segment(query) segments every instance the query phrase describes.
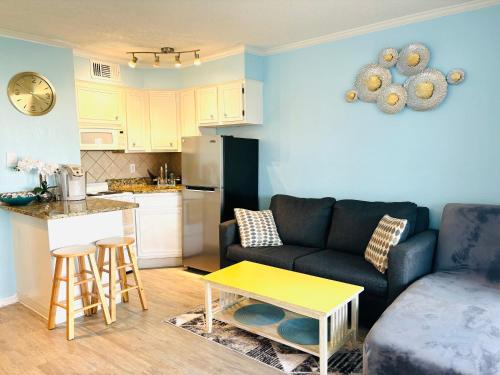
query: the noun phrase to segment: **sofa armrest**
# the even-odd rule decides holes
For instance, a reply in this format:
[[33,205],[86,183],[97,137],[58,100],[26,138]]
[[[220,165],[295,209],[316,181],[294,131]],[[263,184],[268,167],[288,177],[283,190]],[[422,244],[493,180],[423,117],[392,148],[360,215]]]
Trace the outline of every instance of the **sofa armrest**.
[[228,246],[239,243],[239,236],[238,227],[235,219],[221,223],[219,226],[219,241],[220,263],[220,267],[223,268],[231,264],[226,257],[227,251]]
[[392,303],[392,301],[412,283],[419,278],[431,272],[438,232],[435,230],[428,230],[418,234],[399,244],[390,250],[388,262],[388,304]]

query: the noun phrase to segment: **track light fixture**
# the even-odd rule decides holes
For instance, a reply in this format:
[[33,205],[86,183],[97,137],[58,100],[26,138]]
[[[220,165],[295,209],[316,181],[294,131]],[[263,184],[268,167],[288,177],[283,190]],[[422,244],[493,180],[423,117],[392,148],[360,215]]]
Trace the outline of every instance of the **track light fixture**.
[[180,54],[177,54],[175,57],[175,67],[177,68],[181,68],[182,66],[182,64],[180,60]]
[[200,52],[199,48],[195,50],[181,51],[175,51],[175,49],[171,47],[163,47],[158,51],[131,51],[126,53],[132,55],[129,65],[131,68],[135,68],[139,59],[134,55],[139,54],[147,54],[154,55],[154,60],[153,67],[160,67],[160,55],[165,54],[174,54],[175,56],[174,64],[176,68],[182,67],[181,54],[192,53],[194,54],[194,59],[193,64],[197,66],[201,65]]
[[201,65],[201,61],[200,56],[198,51],[195,51],[194,54],[195,57],[194,61],[194,65],[198,66]]
[[130,68],[135,68],[137,63],[138,59],[135,55],[136,54],[132,53],[132,57],[128,64]]

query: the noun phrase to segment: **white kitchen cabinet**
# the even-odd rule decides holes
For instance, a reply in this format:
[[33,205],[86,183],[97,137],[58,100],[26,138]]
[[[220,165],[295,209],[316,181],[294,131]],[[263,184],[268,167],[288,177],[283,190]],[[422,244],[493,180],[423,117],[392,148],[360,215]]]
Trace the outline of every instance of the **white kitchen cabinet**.
[[218,90],[217,86],[210,86],[196,89],[196,102],[198,118],[199,125],[216,125],[219,121],[218,94]]
[[138,259],[139,267],[143,268],[147,268],[167,266],[179,266],[182,262],[182,218],[181,193],[169,193],[135,194],[135,201],[140,206],[135,210],[137,239]]
[[150,91],[149,96],[150,137],[151,151],[177,151],[179,143],[179,130],[177,100],[177,95],[175,91]]
[[187,89],[189,90],[184,90],[179,93],[180,115],[181,129],[181,133],[182,137],[196,136],[200,135],[200,134],[196,117],[196,98],[194,89]]
[[149,142],[147,142],[149,134],[149,117],[148,96],[146,91],[129,89],[126,92],[126,118],[127,140],[127,152],[144,152],[148,150],[149,146]]
[[219,110],[220,118],[221,122],[226,122],[243,121],[244,117],[244,111],[243,107],[244,97],[244,86],[243,82],[235,82],[226,84],[218,86],[219,104]]
[[119,87],[88,82],[80,81],[76,81],[76,93],[78,113],[78,118],[79,126],[83,128],[105,128],[120,129],[124,128],[125,118],[125,109],[124,90]]
[[216,127],[242,125],[263,124],[263,89],[262,82],[251,80],[240,80],[213,86],[200,88],[196,90],[196,104],[198,108],[198,118],[200,127]]

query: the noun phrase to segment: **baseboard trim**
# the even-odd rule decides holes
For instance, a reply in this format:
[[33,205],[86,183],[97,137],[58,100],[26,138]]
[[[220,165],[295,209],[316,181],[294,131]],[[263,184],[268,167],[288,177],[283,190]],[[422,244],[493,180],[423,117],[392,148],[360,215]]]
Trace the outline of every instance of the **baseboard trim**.
[[18,297],[17,293],[9,297],[3,298],[0,299],[0,308],[4,307],[5,306],[13,304],[18,302]]
[[138,265],[140,269],[154,268],[173,267],[178,267],[182,265],[182,257],[170,257],[168,258],[138,258]]

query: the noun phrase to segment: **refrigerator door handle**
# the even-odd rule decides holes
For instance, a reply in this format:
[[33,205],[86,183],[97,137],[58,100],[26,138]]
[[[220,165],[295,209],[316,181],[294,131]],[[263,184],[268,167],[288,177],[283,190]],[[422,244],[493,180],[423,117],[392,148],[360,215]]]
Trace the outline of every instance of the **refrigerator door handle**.
[[185,186],[185,188],[186,190],[204,192],[208,192],[206,193],[215,192],[216,190],[216,188],[210,187],[197,186],[193,186],[187,185],[189,186]]

